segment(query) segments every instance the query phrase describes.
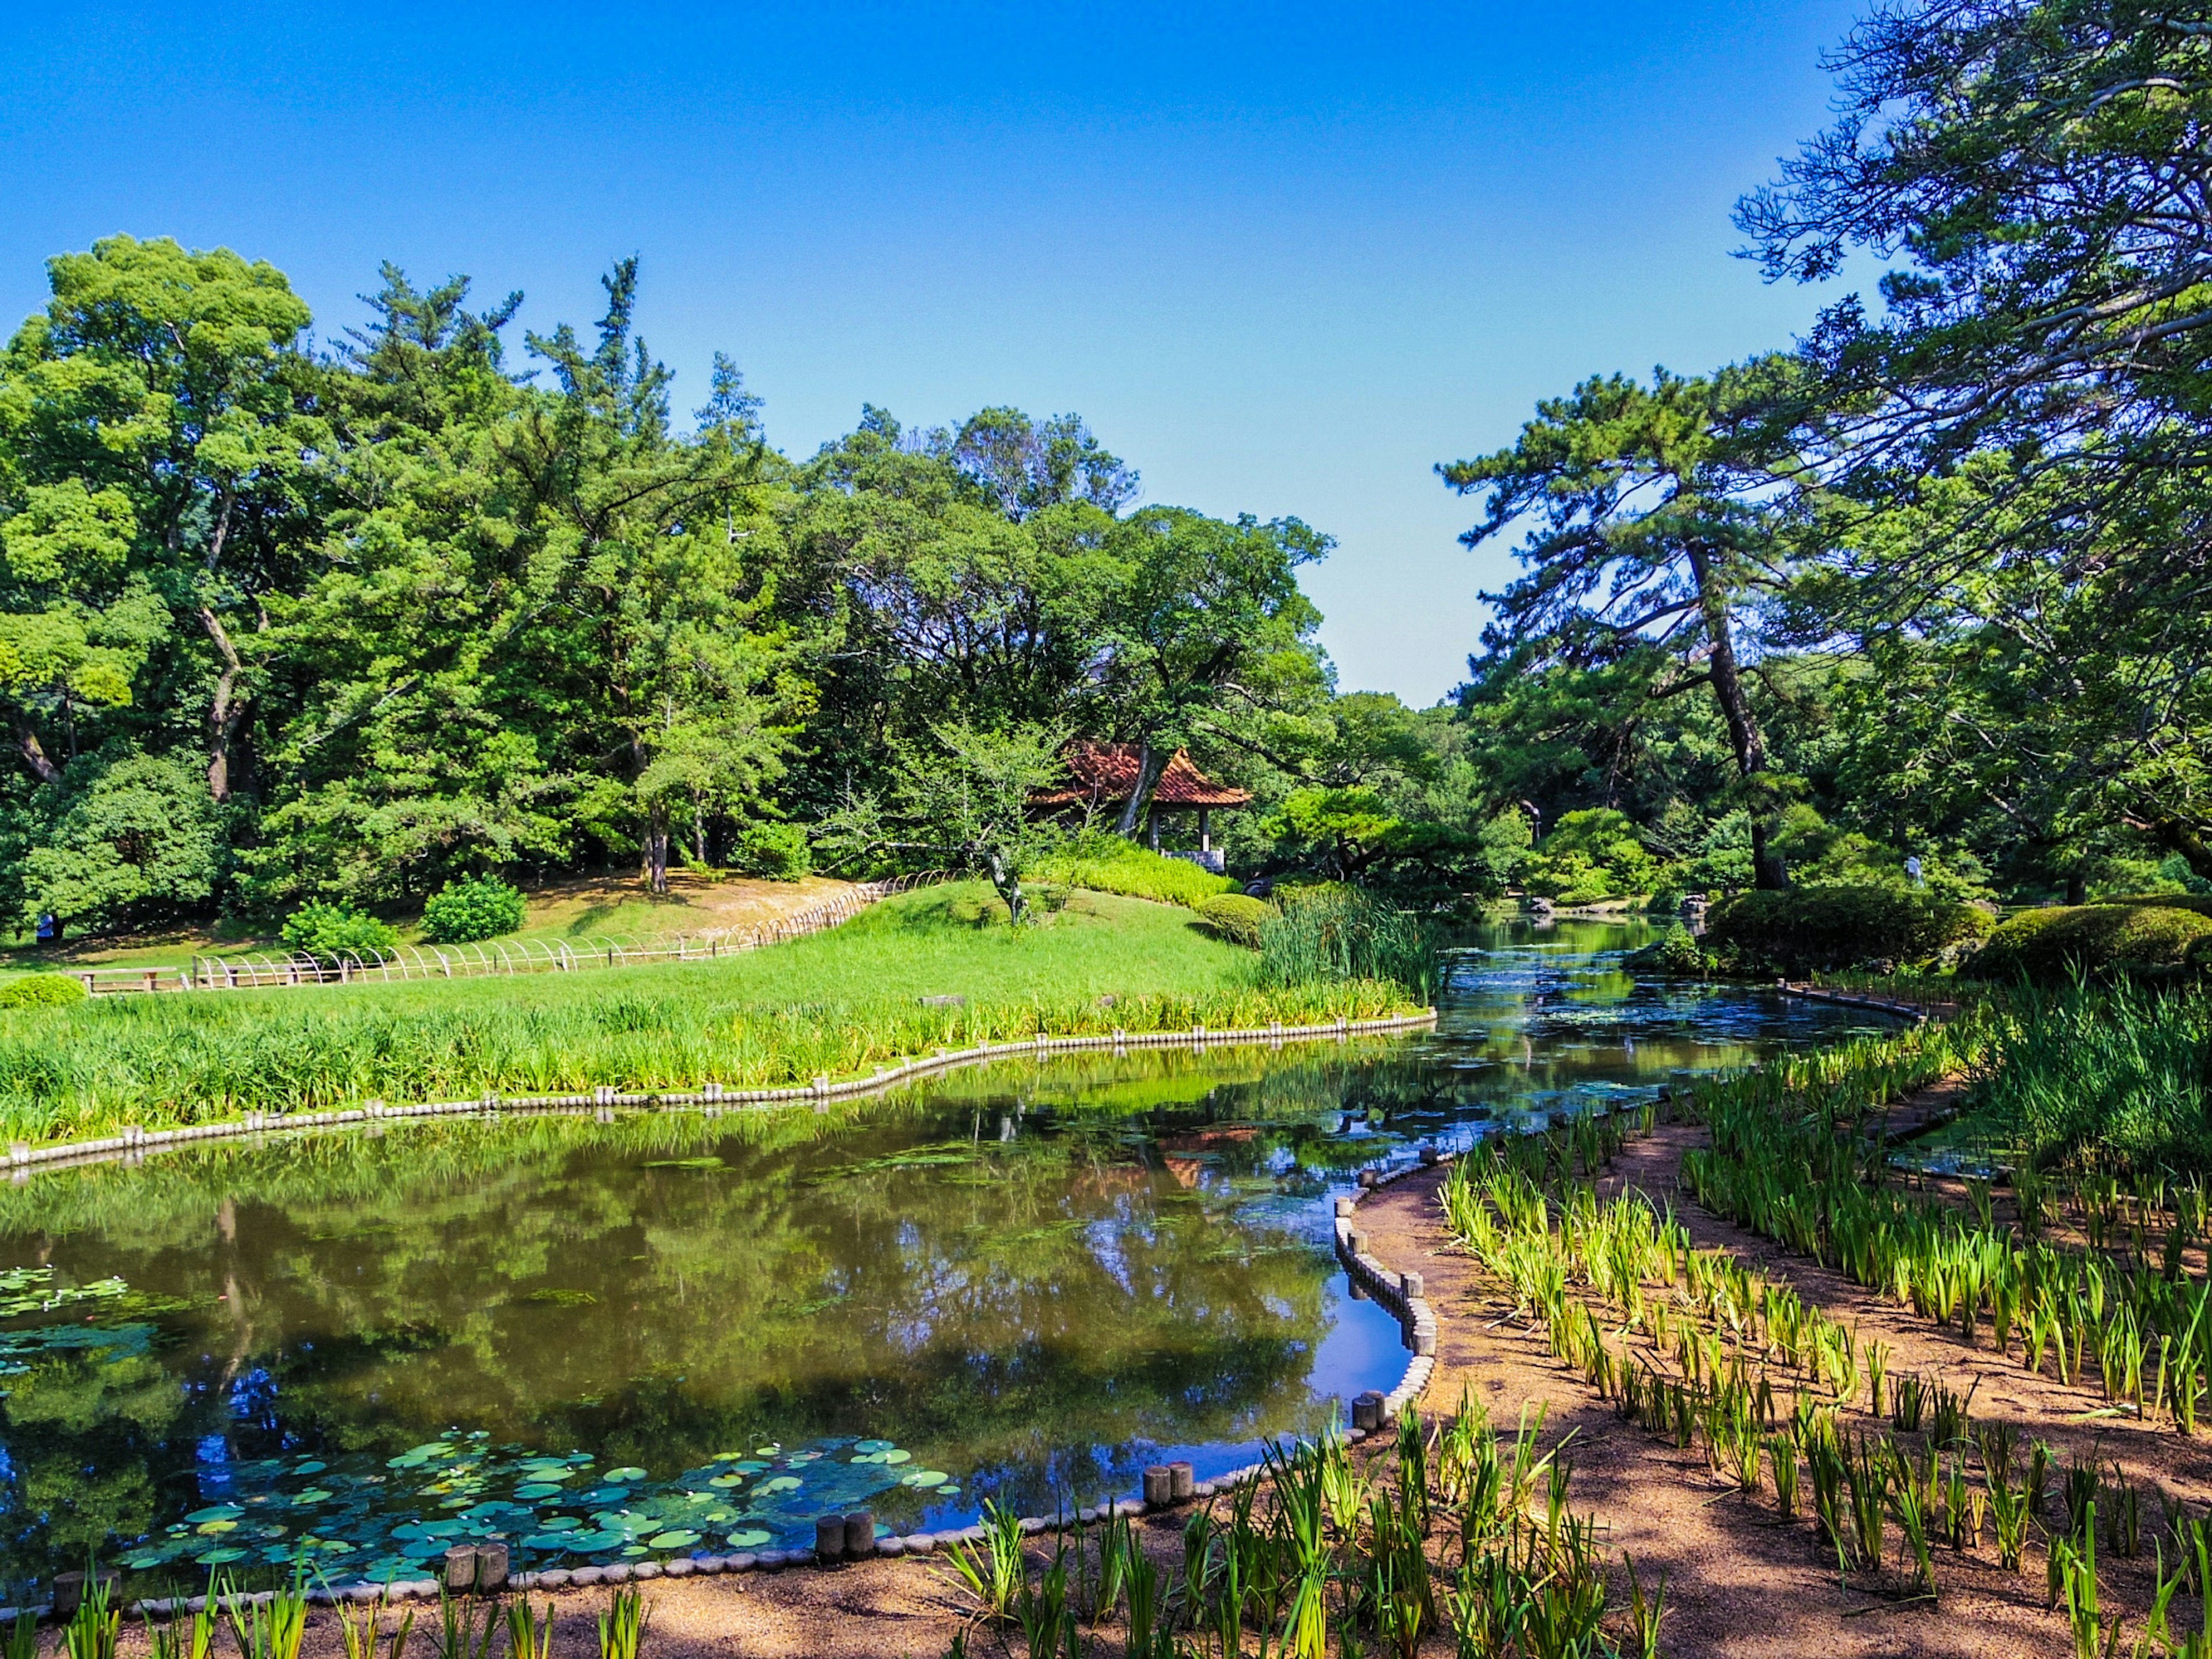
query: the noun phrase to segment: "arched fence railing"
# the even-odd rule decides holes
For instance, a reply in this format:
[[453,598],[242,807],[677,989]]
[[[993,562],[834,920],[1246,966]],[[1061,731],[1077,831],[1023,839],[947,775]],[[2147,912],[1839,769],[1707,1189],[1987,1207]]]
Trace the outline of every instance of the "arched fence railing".
[[946,872],[926,872],[857,884],[830,899],[783,916],[722,929],[665,936],[594,935],[571,939],[495,939],[463,945],[415,945],[331,954],[255,952],[194,956],[189,969],[85,970],[80,975],[94,994],[143,989],[234,989],[266,987],[398,981],[562,971],[659,963],[708,960],[834,928],[884,897],[949,878]]

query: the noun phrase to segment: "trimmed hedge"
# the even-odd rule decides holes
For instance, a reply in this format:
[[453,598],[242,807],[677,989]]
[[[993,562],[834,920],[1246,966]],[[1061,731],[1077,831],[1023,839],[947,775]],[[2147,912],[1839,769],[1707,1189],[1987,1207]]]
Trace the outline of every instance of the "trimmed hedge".
[[1705,947],[1740,971],[1778,970],[1792,974],[1881,963],[1898,966],[1928,963],[1953,947],[1979,939],[1990,930],[1990,917],[1971,905],[1940,898],[1925,891],[1873,885],[1814,887],[1744,892],[1714,907],[1708,918]]
[[61,1006],[83,1001],[88,994],[82,982],[71,975],[35,973],[0,987],[0,1009]]
[[1261,900],[1243,894],[1229,893],[1206,899],[1196,907],[1198,915],[1209,930],[1227,941],[1255,951],[1260,948],[1262,927],[1277,914],[1273,907]]
[[2195,906],[2158,900],[2048,908],[2022,913],[1999,924],[1973,962],[1972,972],[1979,978],[2055,983],[2081,974],[2170,969],[2204,960],[2212,950],[2212,919]]

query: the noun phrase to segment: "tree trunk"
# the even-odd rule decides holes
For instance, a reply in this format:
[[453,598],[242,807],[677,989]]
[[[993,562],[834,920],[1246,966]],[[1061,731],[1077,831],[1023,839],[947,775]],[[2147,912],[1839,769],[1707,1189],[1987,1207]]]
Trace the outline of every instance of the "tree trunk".
[[52,784],[58,780],[62,773],[46,754],[36,734],[27,722],[17,722],[16,735],[20,751],[40,783]]
[[1134,840],[1146,819],[1146,809],[1170,757],[1157,751],[1149,734],[1139,741],[1137,775],[1115,827],[1115,834]]
[[212,799],[225,802],[230,796],[230,747],[247,708],[247,700],[238,696],[238,684],[243,670],[242,659],[211,608],[203,605],[198,611],[204,628],[223,660],[208,716],[209,740],[208,780]]
[[[1769,769],[1763,737],[1749,706],[1733,646],[1731,619],[1727,598],[1713,579],[1704,544],[1693,542],[1688,544],[1687,556],[1699,595],[1711,653],[1710,665],[1711,684],[1729,732],[1741,779],[1747,783]],[[1784,858],[1770,846],[1770,829],[1765,805],[1754,798],[1750,803],[1755,886],[1775,890],[1789,885]]]
[[1018,925],[1024,920],[1025,901],[1018,871],[1013,868],[998,851],[993,851],[988,854],[991,881],[995,890],[1008,907],[1011,924]]
[[668,890],[667,872],[670,833],[665,805],[656,803],[651,810],[647,830],[644,839],[645,872],[652,891],[663,894]]

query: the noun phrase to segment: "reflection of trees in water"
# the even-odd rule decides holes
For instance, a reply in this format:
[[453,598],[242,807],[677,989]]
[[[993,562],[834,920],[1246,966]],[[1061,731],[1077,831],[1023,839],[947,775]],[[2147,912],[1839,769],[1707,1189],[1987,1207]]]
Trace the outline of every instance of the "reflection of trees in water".
[[[101,1403],[96,1418],[39,1412],[47,1368],[1,1405],[21,1497],[36,1480],[76,1522],[72,1551],[112,1528],[132,1536],[189,1507],[196,1443],[213,1434],[243,1457],[274,1451],[278,1422],[292,1446],[386,1452],[451,1425],[667,1471],[763,1436],[792,1443],[836,1432],[890,1437],[944,1466],[1013,1465],[1025,1487],[1124,1442],[1200,1443],[1313,1426],[1304,1379],[1323,1327],[1328,1262],[1310,1250],[1231,1223],[1228,1200],[1178,1186],[1144,1135],[1021,1133],[999,1142],[996,1117],[963,1103],[907,1103],[828,1134],[811,1112],[738,1120],[524,1121],[309,1144],[146,1169],[87,1170],[3,1194],[14,1229],[61,1236],[54,1257],[70,1279],[114,1274],[191,1300],[161,1362],[138,1361],[167,1413],[156,1422],[112,1400],[131,1373],[80,1363],[93,1384],[56,1395]],[[245,1370],[275,1413],[236,1413],[228,1390]],[[250,1351],[233,1360],[235,1332],[251,1331]]]

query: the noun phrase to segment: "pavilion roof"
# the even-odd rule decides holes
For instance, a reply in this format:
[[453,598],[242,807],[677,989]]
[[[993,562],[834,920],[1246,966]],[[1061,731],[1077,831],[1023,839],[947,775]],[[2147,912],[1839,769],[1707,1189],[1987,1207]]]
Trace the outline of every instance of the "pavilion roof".
[[[1071,787],[1035,793],[1031,805],[1046,808],[1126,802],[1136,783],[1139,750],[1138,744],[1079,740],[1070,744],[1062,757],[1072,780]],[[1247,791],[1212,782],[1196,769],[1183,749],[1178,749],[1165,767],[1153,792],[1152,803],[1164,807],[1221,808],[1248,805],[1253,798]]]

